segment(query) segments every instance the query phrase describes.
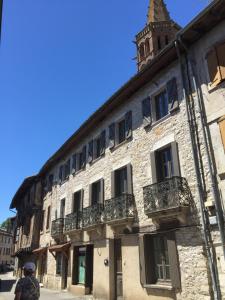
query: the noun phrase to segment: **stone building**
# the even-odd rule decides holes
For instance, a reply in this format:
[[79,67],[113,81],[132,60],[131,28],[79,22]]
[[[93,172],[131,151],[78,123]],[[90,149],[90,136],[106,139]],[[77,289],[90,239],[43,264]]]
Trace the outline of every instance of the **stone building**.
[[39,245],[40,229],[41,219],[42,215],[42,199],[41,195],[42,193],[41,184],[37,176],[32,176],[25,179],[16,193],[12,200],[11,204],[10,209],[17,209],[16,228],[14,234],[14,252],[16,271],[16,275],[21,276],[22,272],[22,268],[25,262],[30,261],[35,261],[35,255],[33,254],[33,250],[37,249]]
[[[83,124],[43,166],[36,178],[42,183],[42,207],[39,245],[31,252],[36,256],[38,278],[46,287],[56,289],[68,289],[76,295],[92,294],[94,299],[127,299],[131,300],[160,299],[224,299],[225,293],[224,278],[225,274],[224,257],[224,211],[223,206],[224,122],[224,48],[225,32],[224,28],[225,0],[216,0],[182,30],[171,18],[162,0],[151,0],[149,9],[147,26],[136,36],[138,72]],[[22,186],[23,193],[17,195],[16,199],[23,198],[30,186]],[[216,51],[217,67],[211,57],[211,51]],[[219,80],[215,86],[214,79],[216,75]],[[211,65],[214,69],[211,75]]]
[[13,252],[13,237],[12,233],[7,231],[7,230],[0,229],[0,271],[3,270],[4,270],[8,267],[7,266],[14,264],[14,259],[12,258]]

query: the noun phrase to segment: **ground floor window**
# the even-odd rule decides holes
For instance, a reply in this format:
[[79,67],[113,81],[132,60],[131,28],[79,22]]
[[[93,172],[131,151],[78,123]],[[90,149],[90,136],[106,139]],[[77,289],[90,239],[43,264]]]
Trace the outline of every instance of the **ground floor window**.
[[147,234],[140,236],[139,241],[140,264],[141,282],[143,286],[155,284],[164,284],[173,286],[175,288],[180,288],[180,280],[179,263],[176,243],[175,236],[175,232],[170,232],[163,234]]

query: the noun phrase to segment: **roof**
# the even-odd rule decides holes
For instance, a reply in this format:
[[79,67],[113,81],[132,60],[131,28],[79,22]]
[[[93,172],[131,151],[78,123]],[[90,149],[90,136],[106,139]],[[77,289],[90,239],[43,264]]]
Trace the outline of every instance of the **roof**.
[[24,180],[17,191],[13,198],[11,202],[10,209],[16,208],[17,203],[18,205],[18,200],[20,200],[26,192],[28,188],[30,188],[33,183],[35,182],[38,177],[39,176],[34,175],[26,178]]
[[169,13],[165,4],[163,0],[150,0],[150,2],[148,14],[148,23],[155,22],[171,21],[170,17]]
[[[173,41],[166,47],[138,73],[136,74],[106,101],[97,111],[93,113],[69,139],[52,155],[42,167],[38,175],[39,176],[45,175],[49,170],[55,164],[65,155],[70,151],[73,146],[80,142],[98,125],[111,113],[121,105],[127,102],[131,96],[146,84],[158,73],[163,69],[168,67],[168,65],[177,59],[176,48],[175,50],[174,41]],[[205,8],[197,17],[184,28],[179,31],[176,36],[176,39],[181,39],[188,45],[193,44],[220,22],[225,19],[225,0],[214,0],[210,5]],[[24,180],[24,181],[14,197],[11,204],[10,208],[14,208],[17,199],[31,183],[35,176],[33,176]]]

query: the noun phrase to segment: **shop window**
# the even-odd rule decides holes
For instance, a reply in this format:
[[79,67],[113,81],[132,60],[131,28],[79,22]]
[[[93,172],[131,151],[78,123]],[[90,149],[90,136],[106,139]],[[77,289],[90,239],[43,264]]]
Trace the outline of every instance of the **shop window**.
[[212,50],[206,55],[206,58],[208,66],[208,70],[210,81],[211,88],[216,86],[220,83],[225,80],[225,42],[224,42],[214,46]]
[[144,287],[147,287],[151,285],[166,285],[171,286],[175,288],[180,288],[180,277],[179,266],[175,236],[174,232],[169,232],[169,233],[153,235],[144,235],[140,237],[139,241],[140,264],[141,282]]

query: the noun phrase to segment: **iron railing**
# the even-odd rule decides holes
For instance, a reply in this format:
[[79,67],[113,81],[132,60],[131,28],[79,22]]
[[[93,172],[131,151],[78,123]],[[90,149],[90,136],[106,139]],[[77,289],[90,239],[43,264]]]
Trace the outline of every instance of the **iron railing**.
[[90,227],[98,224],[102,222],[102,216],[103,208],[103,204],[98,204],[100,203],[87,207],[83,208],[83,211],[82,224],[84,228]]
[[152,213],[164,210],[181,206],[189,206],[191,201],[191,193],[186,179],[182,177],[172,177],[172,178],[165,180],[161,182],[150,185],[143,188],[144,200],[144,209],[146,214]]
[[115,220],[120,220],[125,219],[130,217],[134,217],[134,196],[130,194],[122,194],[122,195],[105,201],[104,206],[104,220],[105,222],[109,222]]
[[61,218],[57,219],[53,221],[52,220],[51,235],[54,237],[61,236],[63,234],[64,222],[64,218]]
[[64,232],[67,232],[79,229],[81,228],[81,222],[82,212],[73,212],[75,213],[68,214],[65,218]]

